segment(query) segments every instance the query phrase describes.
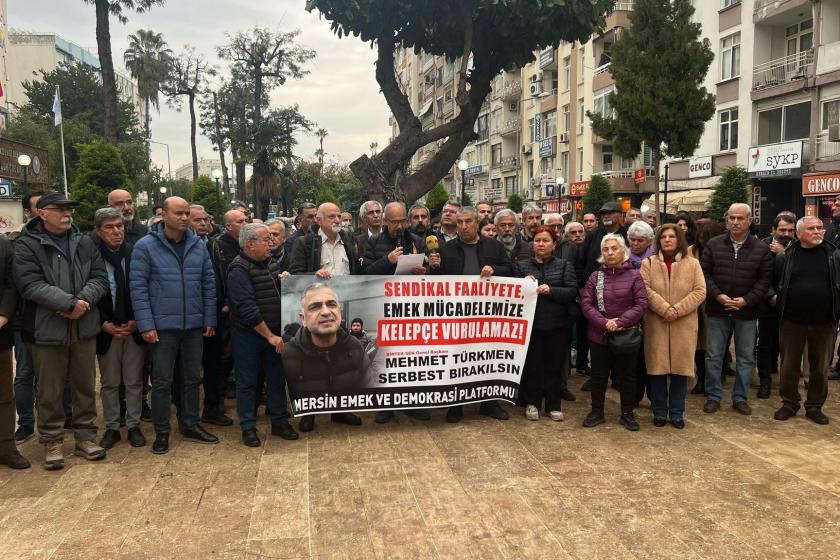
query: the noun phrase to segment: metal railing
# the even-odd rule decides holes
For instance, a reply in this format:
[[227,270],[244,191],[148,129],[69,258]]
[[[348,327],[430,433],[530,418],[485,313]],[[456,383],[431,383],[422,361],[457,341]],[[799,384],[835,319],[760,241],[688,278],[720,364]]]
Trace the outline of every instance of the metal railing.
[[522,89],[521,81],[517,81],[509,82],[505,83],[503,87],[500,91],[499,96],[501,99],[506,100],[512,97],[517,97],[517,98],[521,95]]
[[501,159],[500,166],[502,171],[508,171],[518,169],[519,165],[519,157],[515,156],[510,156]]
[[619,170],[611,170],[596,172],[600,175],[605,178],[613,178],[634,177],[634,169],[621,169]]
[[607,16],[617,11],[632,11],[634,7],[634,2],[632,1],[615,2],[613,8],[607,12]]
[[596,68],[595,69],[593,73],[595,75],[599,75],[608,72],[610,69],[611,62],[609,62],[605,64]]
[[828,139],[828,132],[822,132],[816,136],[816,159],[819,160],[836,159],[840,158],[840,142],[830,142]]
[[810,72],[813,65],[814,57],[813,50],[808,50],[781,58],[756,65],[753,71],[753,89],[761,89],[780,85],[805,78]]
[[496,133],[503,136],[513,133],[519,132],[521,129],[521,122],[517,119],[512,119],[503,123],[497,128]]

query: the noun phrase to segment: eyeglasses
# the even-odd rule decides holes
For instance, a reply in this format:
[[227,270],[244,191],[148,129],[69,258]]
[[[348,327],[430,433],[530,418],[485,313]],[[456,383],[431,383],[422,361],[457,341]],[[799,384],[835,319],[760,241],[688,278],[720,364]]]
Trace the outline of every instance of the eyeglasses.
[[112,208],[121,207],[126,206],[124,207],[129,207],[133,205],[133,203],[130,199],[125,201],[116,201],[110,205]]
[[75,209],[70,207],[65,207],[51,206],[49,207],[45,207],[41,209],[44,210],[48,210],[62,212],[67,212],[74,213]]

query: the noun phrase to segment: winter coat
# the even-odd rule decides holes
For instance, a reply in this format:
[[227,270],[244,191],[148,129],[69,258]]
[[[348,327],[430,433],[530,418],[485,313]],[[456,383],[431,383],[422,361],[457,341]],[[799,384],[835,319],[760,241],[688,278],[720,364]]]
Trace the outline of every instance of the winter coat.
[[185,233],[183,262],[164,235],[164,223],[155,224],[152,232],[138,241],[133,250],[131,262],[130,294],[138,329],[141,333],[151,330],[183,330],[215,326],[217,322],[216,282],[212,262],[204,243],[189,228]]
[[[108,280],[108,288],[105,294],[98,304],[101,322],[113,322],[115,312],[111,294],[110,279]],[[97,335],[96,348],[97,355],[105,355],[109,350],[112,342],[113,336],[103,330]],[[127,285],[131,274],[130,261],[133,248],[131,244],[126,241],[126,253],[124,259],[124,273]],[[147,344],[142,338],[140,331],[136,330],[132,334],[132,338],[136,344],[141,345]],[[102,243],[101,239],[98,237],[93,238],[98,250]],[[128,320],[134,320],[133,311],[129,306],[129,313]],[[129,286],[125,285],[126,297],[130,299]],[[106,278],[107,276],[107,264],[106,266]]]
[[[642,319],[647,308],[647,291],[638,270],[634,269],[629,262],[624,262],[620,267],[614,268],[603,265],[597,270],[592,273],[586,283],[581,303],[582,310],[588,322],[588,340],[595,343],[604,344],[605,339],[606,323],[611,318],[616,318],[620,328],[627,328],[639,324]],[[596,288],[599,270],[604,272],[604,302],[606,314],[602,314],[598,307],[598,301]]]
[[106,269],[101,254],[89,236],[81,234],[74,225],[70,231],[69,246],[70,256],[66,255],[46,232],[40,216],[27,223],[21,236],[16,239],[14,250],[14,280],[23,301],[21,332],[24,341],[47,345],[70,345],[71,320],[59,316],[57,312],[70,312],[79,298],[91,304],[91,309],[77,320],[78,336],[82,340],[94,337],[99,333],[101,325],[97,304],[108,291],[108,281]]
[[[222,278],[226,279],[228,268],[235,258],[242,253],[238,238],[234,238],[226,231],[215,240],[218,247],[218,254],[220,258],[219,264],[219,268]],[[208,250],[212,249],[208,245]],[[213,251],[217,250],[214,246]]]
[[[298,237],[294,244],[291,254],[288,272],[292,274],[314,273],[321,268],[321,253],[322,243],[318,225],[313,225],[306,235]],[[360,274],[360,263],[357,256],[355,240],[352,235],[343,230],[338,233],[344,247],[349,264],[350,275]]]
[[[706,312],[708,316],[729,316],[741,320],[754,320],[758,318],[761,303],[767,296],[771,285],[773,269],[773,257],[768,245],[751,235],[747,236],[736,257],[730,234],[726,233],[709,240],[701,256],[701,264],[705,278],[707,290],[707,299]],[[747,302],[746,306],[736,311],[727,311],[716,298],[722,294],[734,299],[742,296]]]
[[539,262],[534,258],[522,260],[515,264],[517,271],[517,276],[522,277],[532,276],[536,278],[538,285],[548,284],[550,288],[548,294],[538,296],[533,325],[534,330],[549,330],[565,328],[569,323],[570,307],[577,307],[575,300],[579,294],[573,264],[566,260],[550,256],[543,262]]
[[[774,266],[774,290],[778,297],[775,309],[778,310],[779,320],[782,321],[792,272],[793,260],[797,252],[802,249],[799,240],[794,240],[788,246],[786,250],[775,255]],[[825,241],[819,246],[823,249],[828,264],[829,278],[833,301],[824,303],[830,305],[835,324],[840,318],[840,251],[830,242]]]
[[[697,309],[703,304],[706,294],[705,281],[700,264],[695,258],[676,254],[669,273],[662,254],[658,253],[642,261],[640,272],[647,290],[648,308],[644,318],[644,341],[646,366],[649,375],[673,374],[693,377],[695,368],[694,354],[696,347],[698,327]],[[672,305],[680,317],[669,323],[662,318]]]
[[425,241],[406,230],[397,240],[391,236],[386,228],[379,235],[369,238],[366,243],[361,266],[362,274],[371,275],[393,275],[397,265],[388,261],[388,254],[399,246],[403,246],[403,254],[424,254],[426,250]]
[[[13,271],[13,249],[11,241],[0,236],[0,314],[9,320],[0,330],[0,350],[8,350],[13,346],[14,336],[13,338],[14,322],[18,299],[18,293],[14,284]],[[11,390],[11,382],[9,382],[9,387]]]
[[[479,267],[490,266],[494,269],[494,276],[508,277],[513,275],[512,263],[502,244],[495,239],[480,237],[477,242]],[[441,247],[441,267],[432,269],[433,274],[459,275],[463,274],[464,260],[463,243],[459,237],[448,242]]]
[[283,359],[285,375],[291,397],[314,397],[329,394],[330,396],[355,393],[364,387],[364,377],[370,363],[361,342],[343,329],[339,329],[336,344],[328,349],[316,347],[312,342],[308,329],[302,327],[284,348]]

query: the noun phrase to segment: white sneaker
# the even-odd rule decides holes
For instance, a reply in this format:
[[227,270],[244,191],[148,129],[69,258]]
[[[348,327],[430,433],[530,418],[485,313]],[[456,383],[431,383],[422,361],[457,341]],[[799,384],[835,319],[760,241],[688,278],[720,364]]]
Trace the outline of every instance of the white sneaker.
[[539,418],[539,412],[537,408],[533,405],[527,405],[525,411],[525,416],[528,420],[537,421]]
[[550,418],[554,421],[563,421],[564,419],[564,413],[558,410],[554,410],[549,412],[549,414]]

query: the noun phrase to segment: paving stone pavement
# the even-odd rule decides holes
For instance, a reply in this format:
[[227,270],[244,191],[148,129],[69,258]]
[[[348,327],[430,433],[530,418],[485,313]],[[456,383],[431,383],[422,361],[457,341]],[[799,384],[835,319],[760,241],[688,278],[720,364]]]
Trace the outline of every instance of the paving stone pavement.
[[[840,415],[827,426],[817,426],[800,415],[784,424],[771,419],[779,400],[751,401],[755,415],[745,418],[726,406],[713,416],[702,413],[703,397],[689,395],[685,430],[653,427],[649,408],[638,411],[643,430],[632,434],[618,425],[617,392],[608,391],[607,424],[590,430],[580,427],[589,399],[578,390],[583,378],[574,375],[570,383],[580,400],[564,404],[565,422],[525,421],[520,408],[507,406],[513,418],[503,423],[477,415],[477,406],[468,407],[461,424],[446,424],[439,409],[430,422],[418,422],[398,413],[393,423],[378,426],[367,413],[362,428],[339,426],[319,417],[315,431],[292,443],[268,435],[269,423],[263,418],[259,426],[264,447],[247,449],[240,443],[238,427],[211,429],[223,439],[217,447],[186,443],[173,434],[171,453],[161,456],[130,447],[124,438],[102,462],[91,463],[72,455],[72,438],[65,439],[66,469],[54,473],[42,470],[42,448],[34,439],[21,446],[34,468],[22,472],[0,469],[0,559],[117,559],[400,558],[713,559],[840,558]],[[831,382],[826,414],[840,413],[840,384]],[[142,425],[151,442],[151,425]]]

